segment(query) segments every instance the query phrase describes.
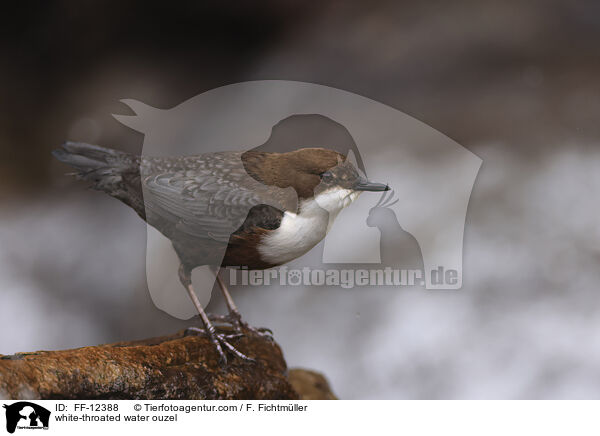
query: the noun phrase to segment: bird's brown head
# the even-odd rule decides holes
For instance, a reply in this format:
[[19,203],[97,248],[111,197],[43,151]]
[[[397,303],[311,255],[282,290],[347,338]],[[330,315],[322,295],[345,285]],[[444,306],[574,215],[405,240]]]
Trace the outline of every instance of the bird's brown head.
[[253,151],[246,152],[241,156],[246,170],[251,176],[265,184],[277,186],[281,188],[293,187],[301,200],[313,197],[318,193],[334,188],[340,188],[355,191],[384,191],[389,189],[385,184],[369,182],[344,155],[333,150],[322,148],[305,148],[286,153],[269,153]]

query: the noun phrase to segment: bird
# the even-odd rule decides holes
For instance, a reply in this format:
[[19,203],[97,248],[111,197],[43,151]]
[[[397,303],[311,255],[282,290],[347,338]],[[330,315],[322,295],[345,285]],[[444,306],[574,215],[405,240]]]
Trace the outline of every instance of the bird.
[[[216,152],[182,156],[141,156],[98,145],[68,141],[52,152],[56,159],[74,168],[77,178],[91,183],[91,188],[101,191],[119,200],[131,208],[145,221],[169,239],[180,260],[179,278],[199,314],[203,327],[190,329],[206,334],[214,346],[222,363],[227,364],[226,350],[243,359],[254,360],[236,349],[230,342],[233,335],[216,331],[213,321],[230,322],[234,327],[238,337],[249,331],[259,334],[270,334],[269,329],[256,329],[243,322],[239,311],[219,274],[220,268],[231,267],[254,269],[265,269],[281,265],[305,254],[325,237],[339,213],[365,191],[389,191],[389,185],[370,181],[343,154],[327,148],[309,147],[286,152],[240,151]],[[213,270],[228,308],[227,316],[210,315],[205,312],[192,286],[191,271],[201,265],[209,265]]]

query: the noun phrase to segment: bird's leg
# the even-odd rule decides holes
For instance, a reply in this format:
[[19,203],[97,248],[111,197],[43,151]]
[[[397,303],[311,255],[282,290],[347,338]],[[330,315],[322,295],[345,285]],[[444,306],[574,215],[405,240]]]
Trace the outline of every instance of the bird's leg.
[[229,292],[222,278],[219,273],[221,269],[216,269],[214,270],[217,281],[222,293],[228,308],[229,316],[234,323],[238,324],[242,324],[241,315],[238,309]]
[[213,269],[215,276],[224,298],[229,312],[227,316],[209,315],[212,319],[218,322],[230,322],[237,333],[241,333],[245,330],[248,330],[261,336],[265,336],[272,337],[272,331],[267,328],[257,328],[250,326],[245,322],[243,321],[240,313],[225,283],[219,273],[220,269],[218,267]]
[[225,335],[217,332],[209,319],[202,306],[192,286],[191,277],[191,271],[182,264],[179,269],[179,276],[181,282],[187,291],[189,296],[197,310],[204,326],[204,329],[193,327],[188,328],[188,331],[192,331],[202,333],[207,335],[215,347],[219,356],[220,361],[223,365],[227,363],[227,359],[223,350],[223,346],[228,350],[237,356],[245,360],[253,361],[254,359],[250,358],[237,350],[237,349],[226,340],[239,335]]

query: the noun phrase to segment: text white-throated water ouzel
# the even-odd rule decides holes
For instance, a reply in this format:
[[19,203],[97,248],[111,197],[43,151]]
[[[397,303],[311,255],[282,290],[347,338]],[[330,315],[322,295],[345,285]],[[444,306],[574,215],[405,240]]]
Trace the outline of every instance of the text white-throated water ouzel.
[[[120,200],[135,210],[140,217],[170,239],[181,262],[179,277],[196,307],[204,325],[204,331],[213,342],[222,361],[227,362],[223,347],[242,358],[247,358],[228,342],[229,337],[216,331],[210,319],[228,320],[239,334],[247,330],[262,334],[264,330],[251,328],[241,321],[240,315],[218,272],[220,267],[246,267],[250,269],[265,269],[288,262],[306,253],[325,237],[337,214],[356,199],[362,191],[384,191],[389,189],[387,185],[369,182],[340,152],[322,148],[304,148],[284,153],[254,151],[209,153],[192,156],[170,157],[154,157],[138,156],[108,148],[82,143],[67,142],[52,154],[59,160],[77,169],[78,178],[93,182],[93,187]],[[228,317],[207,316],[192,287],[191,270],[200,265],[212,265],[229,309]]]

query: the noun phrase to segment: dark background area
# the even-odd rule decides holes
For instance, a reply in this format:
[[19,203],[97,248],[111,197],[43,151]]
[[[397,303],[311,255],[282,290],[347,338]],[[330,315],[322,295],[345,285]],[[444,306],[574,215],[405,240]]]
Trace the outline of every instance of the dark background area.
[[[110,117],[110,112],[124,113],[119,98],[136,98],[156,107],[169,108],[200,92],[238,81],[275,78],[313,82],[348,90],[394,106],[447,134],[470,149],[475,142],[492,138],[540,140],[550,132],[531,129],[541,114],[554,134],[597,137],[599,129],[593,109],[598,109],[587,87],[598,91],[596,78],[600,72],[598,53],[600,5],[594,2],[531,1],[526,2],[463,1],[451,4],[444,2],[252,2],[233,4],[218,2],[164,2],[60,1],[56,2],[15,2],[5,5],[0,20],[0,86],[1,133],[3,191],[18,188],[35,188],[48,181],[51,171],[47,152],[64,140],[78,118],[93,118],[100,126],[96,141],[109,144],[118,142],[123,149],[140,150],[140,138],[121,129]],[[515,111],[507,104],[507,98],[519,98],[524,106]],[[584,94],[572,96],[574,88]]]
[[[141,221],[120,204],[64,176],[66,168],[51,158],[50,151],[69,138],[139,153],[144,137],[118,123],[111,115],[131,113],[119,100],[129,97],[159,108],[170,108],[202,92],[230,83],[262,79],[298,80],[340,88],[385,103],[416,118],[457,141],[484,160],[473,194],[465,234],[465,287],[459,292],[441,296],[421,291],[400,293],[364,310],[379,315],[380,325],[363,316],[360,338],[346,333],[360,303],[334,322],[313,320],[316,305],[335,304],[333,299],[313,292],[266,296],[278,301],[264,317],[258,316],[260,303],[243,294],[240,301],[257,323],[276,327],[290,363],[323,369],[343,398],[587,398],[598,397],[600,352],[596,315],[599,308],[597,263],[600,259],[597,197],[600,192],[598,141],[600,134],[600,3],[592,1],[481,1],[423,2],[134,2],[100,1],[14,2],[4,5],[0,18],[0,196],[0,304],[6,311],[1,331],[20,330],[20,336],[0,336],[0,353],[76,346],[159,334],[187,325],[156,310],[145,294],[144,265],[145,229]],[[384,337],[389,343],[382,349],[373,342]]]

